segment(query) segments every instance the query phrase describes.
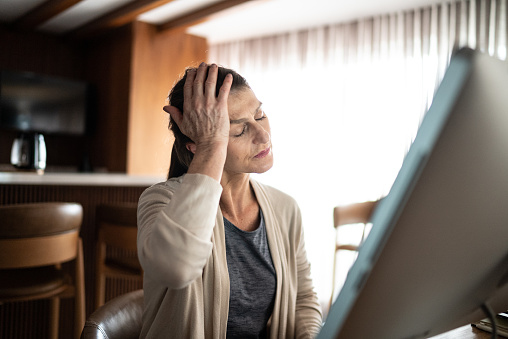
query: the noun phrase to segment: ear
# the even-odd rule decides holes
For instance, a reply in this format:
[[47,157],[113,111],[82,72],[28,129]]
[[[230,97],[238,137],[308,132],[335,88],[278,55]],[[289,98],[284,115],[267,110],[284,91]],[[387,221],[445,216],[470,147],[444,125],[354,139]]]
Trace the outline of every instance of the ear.
[[195,154],[196,150],[196,145],[193,143],[190,142],[186,144],[186,146],[187,150],[188,150],[194,154]]

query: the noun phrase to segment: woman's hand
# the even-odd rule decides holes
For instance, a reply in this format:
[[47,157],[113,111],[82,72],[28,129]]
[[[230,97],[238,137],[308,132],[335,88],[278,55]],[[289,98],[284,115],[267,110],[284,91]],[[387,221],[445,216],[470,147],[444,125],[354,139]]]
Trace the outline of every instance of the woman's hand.
[[227,144],[229,136],[229,118],[227,106],[227,102],[232,82],[232,76],[228,75],[220,89],[218,97],[215,96],[218,68],[216,64],[211,65],[207,74],[208,64],[202,63],[197,70],[192,70],[188,71],[186,80],[184,86],[184,99],[183,114],[176,107],[170,106],[165,106],[164,110],[169,113],[182,132],[196,144],[191,147],[194,154],[196,149],[213,147],[217,144],[222,145]]
[[186,146],[194,155],[187,173],[199,173],[207,175],[220,182],[227,153],[227,146],[229,138],[229,131],[230,125],[227,102],[233,79],[231,74],[227,75],[220,89],[217,98],[215,95],[218,70],[217,65],[213,64],[208,68],[207,64],[202,63],[197,70],[191,70],[187,73],[187,77],[184,86],[184,99],[183,112],[172,106],[165,106],[164,110],[169,113],[183,134],[190,138],[193,142]]

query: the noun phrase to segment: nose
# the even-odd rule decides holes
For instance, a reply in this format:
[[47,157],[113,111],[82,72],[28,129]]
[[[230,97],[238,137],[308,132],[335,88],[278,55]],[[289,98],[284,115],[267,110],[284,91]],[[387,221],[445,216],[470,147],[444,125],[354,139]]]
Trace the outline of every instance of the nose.
[[256,131],[254,139],[254,143],[257,144],[266,144],[270,142],[271,138],[270,131],[269,129],[265,129],[262,125],[258,124],[256,124]]

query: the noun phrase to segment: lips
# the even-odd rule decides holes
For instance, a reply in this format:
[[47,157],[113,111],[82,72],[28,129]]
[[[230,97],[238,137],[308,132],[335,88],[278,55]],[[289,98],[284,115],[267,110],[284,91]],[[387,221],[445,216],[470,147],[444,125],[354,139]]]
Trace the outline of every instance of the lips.
[[265,157],[270,153],[271,149],[270,147],[269,147],[264,150],[258,153],[255,157],[256,158],[261,159],[259,158],[263,158]]

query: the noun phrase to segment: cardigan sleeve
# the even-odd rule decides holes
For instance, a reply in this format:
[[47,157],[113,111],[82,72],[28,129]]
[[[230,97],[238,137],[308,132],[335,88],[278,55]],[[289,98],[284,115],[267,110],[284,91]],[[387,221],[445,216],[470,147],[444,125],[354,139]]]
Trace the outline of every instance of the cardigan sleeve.
[[138,207],[138,257],[146,275],[171,289],[179,289],[185,287],[202,274],[203,269],[212,251],[212,245],[211,238],[222,188],[219,183],[207,176],[199,174],[187,174],[177,180],[170,180],[153,186],[144,191],[139,200]]

